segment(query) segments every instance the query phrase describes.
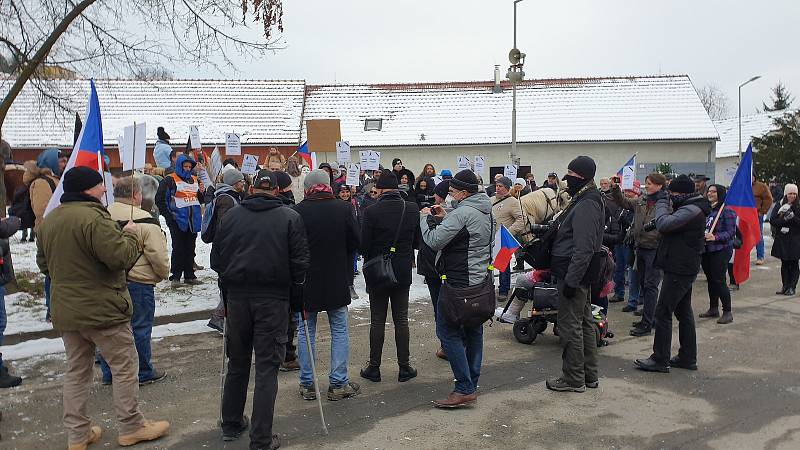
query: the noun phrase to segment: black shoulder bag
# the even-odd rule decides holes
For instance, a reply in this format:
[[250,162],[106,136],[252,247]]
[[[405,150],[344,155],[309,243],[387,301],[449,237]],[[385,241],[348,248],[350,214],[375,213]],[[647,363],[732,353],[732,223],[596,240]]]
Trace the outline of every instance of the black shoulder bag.
[[393,288],[399,285],[393,268],[392,259],[396,251],[396,247],[400,232],[402,228],[406,210],[406,201],[403,199],[403,205],[399,223],[393,242],[387,254],[376,256],[370,259],[364,263],[362,269],[367,287],[370,291],[375,290],[384,290]]

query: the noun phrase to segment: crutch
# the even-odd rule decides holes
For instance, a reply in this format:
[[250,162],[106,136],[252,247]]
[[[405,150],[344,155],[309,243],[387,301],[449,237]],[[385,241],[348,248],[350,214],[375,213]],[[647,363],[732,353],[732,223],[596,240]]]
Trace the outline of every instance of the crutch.
[[318,403],[322,426],[323,431],[325,435],[328,435],[328,431],[324,417],[324,415],[318,380],[315,363],[315,356],[312,350],[310,339],[310,335],[307,323],[306,311],[303,308],[302,314],[304,331],[305,333],[307,350],[309,355],[314,381],[314,385],[316,397]]

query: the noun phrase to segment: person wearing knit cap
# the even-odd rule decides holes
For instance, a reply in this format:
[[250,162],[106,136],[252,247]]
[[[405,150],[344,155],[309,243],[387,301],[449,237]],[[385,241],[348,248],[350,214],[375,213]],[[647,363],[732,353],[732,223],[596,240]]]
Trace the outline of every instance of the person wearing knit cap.
[[[491,215],[491,202],[485,193],[478,191],[478,180],[471,170],[462,170],[450,179],[449,194],[459,203],[450,213],[444,207],[425,208],[418,221],[424,243],[439,254],[436,267],[441,269],[441,280],[445,284],[439,298],[441,302],[448,289],[473,287],[477,289],[484,289],[494,283],[490,267],[492,258],[491,244],[494,239]],[[434,405],[441,408],[456,408],[470,405],[477,401],[477,389],[483,352],[483,324],[464,326],[450,322],[443,308],[437,308],[436,331],[451,367],[455,380],[454,390],[445,398],[434,401]]]
[[548,389],[561,392],[567,391],[582,392],[588,387],[597,388],[599,378],[597,358],[596,334],[591,305],[591,285],[598,281],[599,273],[590,273],[593,260],[601,249],[605,216],[601,193],[594,184],[595,164],[591,157],[579,156],[570,162],[565,177],[568,192],[572,198],[565,211],[558,216],[559,224],[551,252],[551,273],[559,292],[558,325],[562,349],[562,376],[547,380],[546,385]]
[[165,132],[164,127],[157,127],[157,140],[153,151],[153,155],[157,166],[166,169],[172,167],[172,162],[170,159],[170,154],[173,150],[169,142],[170,136]]
[[[699,270],[707,236],[706,231],[706,218],[711,212],[711,205],[708,200],[695,191],[694,181],[685,175],[678,175],[669,184],[669,195],[664,191],[659,191],[655,196],[656,200],[654,224],[661,237],[656,254],[656,266],[663,270],[663,287],[660,292],[654,316],[655,332],[652,354],[647,358],[635,360],[634,365],[641,370],[668,373],[671,367],[693,370],[697,370],[697,350],[694,314],[692,308],[692,286]],[[672,330],[672,315],[678,320],[680,345],[677,356],[671,358]]]
[[361,377],[374,382],[382,381],[380,369],[385,332],[385,324],[388,310],[391,305],[397,355],[397,362],[399,366],[398,381],[405,382],[417,376],[417,371],[410,364],[410,334],[408,320],[409,291],[412,280],[411,270],[414,260],[414,249],[419,249],[420,230],[418,225],[419,209],[416,202],[406,201],[398,190],[398,178],[390,171],[386,170],[381,173],[376,183],[375,188],[379,195],[376,203],[364,209],[361,227],[361,247],[360,252],[364,257],[365,264],[372,260],[391,254],[392,267],[397,281],[395,286],[373,286],[365,271],[365,280],[370,304],[370,351],[368,364],[360,371]]
[[394,158],[392,161],[392,169],[391,171],[397,179],[398,183],[400,183],[403,175],[407,175],[407,184],[412,187],[415,183],[415,178],[412,172],[408,169],[404,167],[402,161],[398,158]]
[[[492,216],[494,220],[494,228],[498,229],[503,225],[514,237],[519,237],[524,232],[525,220],[519,200],[512,195],[512,180],[504,176],[496,179],[495,184],[495,195],[490,200],[492,207]],[[497,301],[500,303],[506,303],[511,284],[511,263],[499,275],[499,284]]]
[[769,220],[773,232],[774,240],[770,255],[781,260],[781,270],[782,288],[775,294],[791,296],[795,294],[798,281],[800,277],[800,267],[797,263],[800,259],[800,202],[798,202],[798,188],[796,184],[789,183],[784,186],[783,197],[772,210]]
[[87,412],[96,348],[103,356],[113,372],[113,403],[117,416],[118,444],[126,446],[159,438],[169,431],[169,422],[146,420],[138,408],[139,360],[131,327],[133,307],[126,280],[126,272],[132,268],[143,252],[137,236],[141,226],[129,221],[122,229],[101,203],[106,191],[102,178],[96,170],[86,167],[74,167],[64,174],[61,205],[51,211],[37,232],[38,257],[37,263],[41,272],[52,277],[52,326],[61,336],[66,354],[66,370],[63,389],[63,423],[67,429],[68,448],[83,448],[101,438],[102,428],[92,424]]
[[296,199],[294,197],[292,189],[292,179],[289,174],[283,171],[273,171],[276,177],[279,190],[279,198],[287,205],[293,205],[296,203]]

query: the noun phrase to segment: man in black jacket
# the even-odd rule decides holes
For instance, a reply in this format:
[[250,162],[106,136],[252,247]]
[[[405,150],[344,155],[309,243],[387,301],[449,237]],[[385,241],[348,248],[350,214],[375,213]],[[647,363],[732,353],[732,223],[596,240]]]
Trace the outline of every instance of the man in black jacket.
[[553,391],[565,391],[584,392],[586,387],[598,388],[598,375],[596,331],[591,311],[590,296],[591,284],[597,281],[593,279],[596,274],[588,273],[593,256],[601,249],[604,224],[604,208],[601,195],[593,180],[596,170],[595,162],[587,156],[579,156],[570,163],[565,178],[568,192],[573,199],[557,220],[560,225],[552,249],[551,273],[556,280],[560,296],[557,323],[563,351],[562,356],[563,361],[561,377],[547,380],[546,386]]
[[[656,266],[662,269],[664,273],[663,281],[665,288],[661,290],[655,312],[655,334],[652,355],[646,359],[637,359],[634,364],[643,371],[668,372],[670,367],[677,367],[697,371],[697,352],[695,323],[691,304],[692,286],[698,273],[705,244],[706,217],[711,211],[711,205],[699,192],[695,192],[695,185],[687,175],[680,175],[670,182],[669,187],[670,195],[663,191],[658,196],[655,213],[655,225],[661,236],[656,255]],[[677,356],[671,359],[672,317],[673,313],[679,322],[680,348]],[[673,212],[669,213],[671,200]]]
[[[398,180],[391,171],[383,170],[376,184],[376,189],[380,195],[377,202],[364,210],[361,231],[361,252],[366,263],[373,258],[392,253],[392,265],[398,282],[396,288],[372,288],[367,280],[367,289],[369,296],[371,320],[370,327],[370,353],[368,365],[360,371],[362,377],[374,382],[381,381],[380,368],[387,312],[391,302],[392,317],[394,324],[399,370],[398,381],[403,382],[415,377],[418,373],[409,363],[409,337],[408,314],[409,292],[412,279],[411,272],[414,256],[414,249],[418,249],[421,231],[418,225],[419,209],[415,202],[405,201],[398,190]],[[397,236],[397,243],[393,246],[394,237]],[[405,203],[405,215],[401,214]]]
[[220,282],[227,294],[227,351],[229,363],[223,391],[222,422],[223,440],[236,440],[248,426],[248,419],[243,414],[247,393],[252,354],[255,349],[256,380],[253,400],[252,429],[250,433],[250,449],[276,448],[280,445],[277,435],[272,435],[272,424],[277,387],[277,373],[284,356],[290,304],[300,298],[309,262],[309,251],[302,218],[297,212],[287,207],[277,198],[279,189],[275,174],[267,170],[260,170],[254,178],[249,196],[225,215],[220,224],[211,254],[211,266],[219,275]]

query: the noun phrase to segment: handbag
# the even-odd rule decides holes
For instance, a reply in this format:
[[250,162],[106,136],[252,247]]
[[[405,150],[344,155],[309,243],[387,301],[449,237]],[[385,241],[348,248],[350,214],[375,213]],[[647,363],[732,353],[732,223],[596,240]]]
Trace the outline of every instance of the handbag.
[[393,268],[392,259],[396,251],[396,247],[400,232],[401,231],[406,210],[406,203],[403,199],[403,206],[397,230],[393,241],[388,253],[376,256],[366,261],[363,265],[362,270],[368,290],[384,290],[393,288],[398,286],[398,281]]
[[453,325],[468,328],[479,326],[494,316],[496,305],[496,300],[492,274],[487,274],[486,279],[480,284],[462,288],[454,287],[447,282],[443,283],[438,306],[442,311],[444,320]]

